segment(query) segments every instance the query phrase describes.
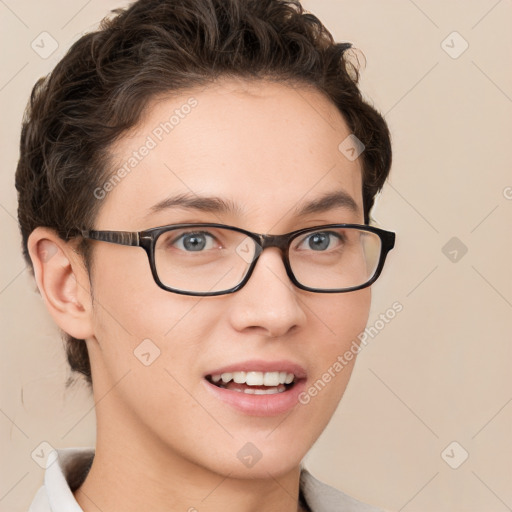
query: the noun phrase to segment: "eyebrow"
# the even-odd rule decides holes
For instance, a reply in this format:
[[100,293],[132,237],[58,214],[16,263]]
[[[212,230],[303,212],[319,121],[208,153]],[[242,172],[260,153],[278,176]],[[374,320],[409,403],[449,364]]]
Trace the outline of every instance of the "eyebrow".
[[354,199],[347,193],[341,190],[340,190],[323,195],[319,198],[307,203],[299,208],[294,209],[297,216],[303,216],[315,213],[322,213],[337,208],[344,208],[354,213],[359,214],[360,212],[360,208]]
[[149,210],[148,215],[172,208],[178,208],[193,209],[205,212],[214,213],[241,213],[240,208],[233,201],[215,197],[201,196],[185,194],[178,195],[169,197],[152,206]]
[[[171,208],[177,208],[192,209],[209,213],[241,215],[243,210],[235,202],[217,197],[191,195],[187,194],[179,194],[181,195],[171,196],[150,207],[147,216]],[[316,199],[301,206],[296,207],[294,211],[295,215],[300,217],[316,213],[322,213],[337,208],[344,208],[357,214],[360,212],[360,208],[353,198],[346,192],[340,190],[334,192],[328,193]]]

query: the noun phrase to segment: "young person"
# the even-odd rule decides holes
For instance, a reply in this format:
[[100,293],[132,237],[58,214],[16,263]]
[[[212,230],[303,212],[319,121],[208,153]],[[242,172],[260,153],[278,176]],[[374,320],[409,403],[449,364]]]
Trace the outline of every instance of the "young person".
[[16,180],[24,252],[48,310],[66,337],[69,364],[91,384],[97,416],[96,449],[58,449],[30,509],[34,511],[281,511],[373,511],[377,510],[317,481],[300,463],[329,421],[345,391],[355,360],[338,362],[367,324],[372,288],[394,243],[394,233],[368,226],[374,198],[386,180],[391,164],[390,138],[384,119],[363,100],[357,85],[358,71],[348,56],[349,44],[338,44],[315,16],[305,12],[297,1],[265,0],[140,0],[76,42],[50,75],[36,83],[24,121]]

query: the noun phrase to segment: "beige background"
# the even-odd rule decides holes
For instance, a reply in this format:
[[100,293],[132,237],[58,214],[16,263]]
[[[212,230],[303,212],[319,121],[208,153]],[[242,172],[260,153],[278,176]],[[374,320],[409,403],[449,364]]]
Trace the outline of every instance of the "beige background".
[[[324,21],[337,40],[349,40],[364,51],[367,61],[362,80],[363,91],[387,117],[394,139],[394,161],[392,176],[372,213],[379,226],[397,231],[398,242],[376,287],[369,326],[397,300],[404,310],[382,328],[361,353],[350,386],[334,418],[305,461],[315,476],[361,499],[400,512],[500,512],[512,509],[512,398],[511,345],[512,281],[512,152],[512,58],[511,0],[444,1],[440,0],[306,0],[303,5]],[[81,383],[66,391],[63,384],[69,375],[59,335],[45,310],[20,256],[14,180],[21,115],[35,79],[49,71],[76,37],[93,28],[110,8],[123,5],[123,1],[89,0],[0,0],[2,59],[0,85],[0,101],[2,107],[0,213],[1,232],[0,303],[2,321],[0,430],[1,438],[0,511],[25,511],[42,481],[43,472],[30,455],[44,441],[56,447],[94,445],[94,403]],[[30,46],[42,31],[50,33],[60,47],[44,60]],[[470,457],[457,469],[451,468],[461,462],[466,451]]]

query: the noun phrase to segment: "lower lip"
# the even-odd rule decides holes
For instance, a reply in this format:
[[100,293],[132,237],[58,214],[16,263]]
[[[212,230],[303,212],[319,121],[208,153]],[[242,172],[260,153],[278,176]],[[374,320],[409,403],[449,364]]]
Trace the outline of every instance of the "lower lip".
[[280,393],[264,395],[247,394],[243,392],[239,392],[219,387],[211,383],[207,380],[203,379],[207,390],[220,400],[241,412],[249,415],[258,416],[275,416],[288,411],[299,403],[298,398],[300,394],[305,388],[306,379],[301,379],[290,388]]

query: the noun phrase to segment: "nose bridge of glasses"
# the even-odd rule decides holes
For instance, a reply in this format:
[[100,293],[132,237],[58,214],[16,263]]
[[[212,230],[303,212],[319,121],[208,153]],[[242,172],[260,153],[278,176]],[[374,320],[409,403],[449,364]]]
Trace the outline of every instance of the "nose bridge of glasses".
[[244,240],[252,239],[254,247],[254,252],[250,251],[250,256],[245,256],[249,254],[248,248],[245,241],[243,242],[237,247],[236,252],[248,263],[254,263],[258,260],[264,249],[274,247],[279,250],[284,258],[286,258],[286,254],[289,236],[285,235],[268,235],[252,233],[252,234]]
[[275,247],[279,249],[284,253],[286,252],[289,238],[287,235],[260,235],[260,240],[261,250],[271,247]]

